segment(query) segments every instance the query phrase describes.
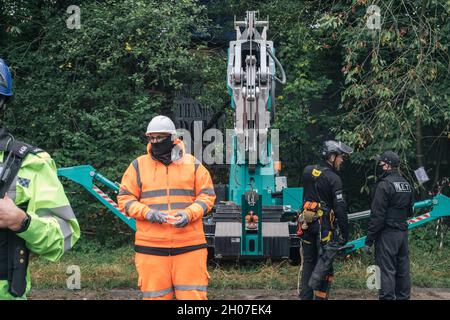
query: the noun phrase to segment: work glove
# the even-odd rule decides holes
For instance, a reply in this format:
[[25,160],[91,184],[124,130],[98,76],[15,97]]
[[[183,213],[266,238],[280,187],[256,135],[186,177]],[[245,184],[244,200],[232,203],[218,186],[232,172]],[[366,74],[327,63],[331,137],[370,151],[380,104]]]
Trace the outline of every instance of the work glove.
[[177,228],[181,228],[186,226],[189,222],[189,218],[187,214],[188,213],[181,211],[183,212],[179,212],[174,216],[176,217],[180,217],[174,224],[175,227]]
[[160,224],[165,223],[167,222],[166,217],[167,219],[167,214],[157,210],[151,209],[150,210],[146,215],[146,219],[151,222],[154,223],[158,223]]

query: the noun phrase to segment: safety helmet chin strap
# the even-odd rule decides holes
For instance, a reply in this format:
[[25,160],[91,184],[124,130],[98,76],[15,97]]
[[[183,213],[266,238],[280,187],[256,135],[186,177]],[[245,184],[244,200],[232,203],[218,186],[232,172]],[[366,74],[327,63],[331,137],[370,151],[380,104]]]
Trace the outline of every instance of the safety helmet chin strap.
[[[327,160],[327,162],[331,164],[332,165],[335,170],[336,168],[336,161],[337,155],[336,153],[332,153]],[[334,155],[335,156],[332,162],[330,160],[332,155]]]
[[[383,162],[385,163],[382,166],[379,162],[378,165],[379,166],[383,168],[381,169],[385,172],[388,172],[398,170],[399,168],[394,166],[387,162]],[[384,168],[385,164],[387,167],[387,168],[385,171]]]

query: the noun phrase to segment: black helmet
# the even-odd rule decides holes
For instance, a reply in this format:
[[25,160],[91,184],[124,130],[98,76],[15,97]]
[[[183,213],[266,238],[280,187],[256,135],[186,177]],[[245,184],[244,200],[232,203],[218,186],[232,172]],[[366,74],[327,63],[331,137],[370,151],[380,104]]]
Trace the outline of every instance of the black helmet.
[[400,159],[398,154],[390,150],[384,152],[380,155],[376,156],[375,160],[376,159],[378,161],[382,161],[392,166],[393,167],[398,167],[400,163]]
[[328,159],[328,158],[331,154],[335,154],[339,155],[344,154],[349,154],[353,153],[353,149],[342,142],[340,141],[329,140],[325,141],[323,145],[321,154],[323,159]]

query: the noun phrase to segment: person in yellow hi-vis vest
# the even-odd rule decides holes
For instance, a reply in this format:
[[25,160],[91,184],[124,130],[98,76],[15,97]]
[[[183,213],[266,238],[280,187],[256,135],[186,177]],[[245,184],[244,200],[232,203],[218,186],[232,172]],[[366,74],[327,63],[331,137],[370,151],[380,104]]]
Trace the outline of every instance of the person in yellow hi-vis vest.
[[[56,261],[77,242],[80,236],[80,229],[76,218],[57,176],[56,166],[49,154],[40,149],[16,140],[4,127],[0,125],[0,272],[0,299],[26,299],[26,295],[30,288],[30,273],[28,267],[29,251],[37,254],[51,261]],[[4,60],[0,59],[0,110],[4,111],[7,103],[12,95],[12,79],[10,71]]]
[[175,124],[166,116],[155,116],[149,124],[146,132],[149,142],[147,149],[148,153],[137,158],[130,164],[123,177],[118,198],[119,208],[127,215],[136,219],[135,262],[139,277],[138,284],[143,294],[144,299],[172,299],[175,292],[176,299],[206,299],[208,282],[206,238],[203,229],[202,218],[213,206],[216,197],[209,172],[195,157],[186,153],[183,142],[176,138]]

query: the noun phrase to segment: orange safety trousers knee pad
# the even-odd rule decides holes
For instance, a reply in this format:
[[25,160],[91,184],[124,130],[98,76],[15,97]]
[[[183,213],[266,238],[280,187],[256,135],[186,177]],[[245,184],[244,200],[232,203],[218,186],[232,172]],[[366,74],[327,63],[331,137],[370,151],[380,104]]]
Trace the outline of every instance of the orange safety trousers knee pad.
[[138,274],[138,285],[143,295],[143,300],[168,300],[173,299],[175,293],[176,299],[183,300],[207,300],[207,289],[209,277],[207,269],[207,248],[197,250],[173,256],[160,256],[136,253],[135,258],[135,262]]

